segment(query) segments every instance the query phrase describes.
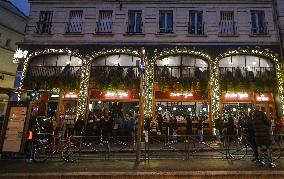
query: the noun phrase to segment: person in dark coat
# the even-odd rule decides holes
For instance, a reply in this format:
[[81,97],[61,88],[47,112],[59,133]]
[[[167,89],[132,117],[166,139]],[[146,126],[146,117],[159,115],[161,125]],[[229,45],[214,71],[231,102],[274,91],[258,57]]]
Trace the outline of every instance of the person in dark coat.
[[232,116],[231,115],[228,119],[228,121],[226,125],[227,130],[226,135],[227,135],[227,139],[228,141],[226,142],[230,143],[232,141],[233,137],[235,134],[235,127],[234,120]]
[[253,154],[254,158],[251,160],[254,161],[258,158],[257,148],[254,137],[254,132],[253,125],[252,112],[251,115],[247,115],[243,118],[245,119],[243,125],[243,130],[246,137],[246,139],[249,145],[252,149],[253,150]]
[[192,119],[190,115],[187,115],[186,120],[186,135],[192,135]]
[[163,117],[162,114],[158,114],[157,119],[156,119],[158,123],[158,131],[162,134],[163,121]]
[[271,123],[267,118],[265,114],[261,111],[255,111],[255,113],[253,117],[253,127],[255,143],[257,147],[258,159],[258,160],[256,161],[261,162],[262,158],[262,149],[264,146],[267,151],[268,156],[268,158],[271,163],[269,164],[272,166],[276,165],[272,163],[272,159],[270,149],[272,142]]
[[84,128],[84,122],[82,116],[80,115],[75,123],[75,127],[74,125],[75,131],[75,136],[81,136]]
[[253,117],[253,128],[254,132],[255,142],[258,147],[261,146],[265,146],[269,147],[272,143],[272,135],[270,130],[271,122],[266,118],[264,113],[260,111],[255,111],[255,113]]

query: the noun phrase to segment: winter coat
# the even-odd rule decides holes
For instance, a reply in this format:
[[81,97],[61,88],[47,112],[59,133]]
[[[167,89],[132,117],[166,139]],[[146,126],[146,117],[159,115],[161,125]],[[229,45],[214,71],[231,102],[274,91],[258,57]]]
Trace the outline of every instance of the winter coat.
[[256,145],[257,146],[270,146],[272,142],[272,136],[270,127],[271,123],[265,116],[266,115],[261,112],[259,112],[257,111],[253,117],[252,123],[253,125],[254,137]]

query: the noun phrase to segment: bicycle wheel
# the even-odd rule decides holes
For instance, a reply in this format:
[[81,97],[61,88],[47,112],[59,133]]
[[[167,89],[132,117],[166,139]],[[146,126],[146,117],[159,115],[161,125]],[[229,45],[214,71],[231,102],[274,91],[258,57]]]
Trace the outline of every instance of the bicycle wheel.
[[61,156],[62,160],[64,160],[66,162],[74,162],[78,160],[80,156],[80,151],[78,147],[76,145],[72,144],[66,144],[63,148],[62,153],[61,151]]
[[238,160],[242,159],[246,156],[247,152],[247,143],[245,138],[231,137],[233,138],[229,139],[228,144],[228,151],[230,158],[235,159],[233,160]]
[[281,145],[277,142],[273,144],[272,144],[270,148],[272,157],[272,160],[275,161],[279,159],[282,155],[282,149]]
[[52,154],[52,147],[49,145],[41,145],[43,146],[39,146],[34,150],[33,155],[33,160],[36,162],[45,162]]

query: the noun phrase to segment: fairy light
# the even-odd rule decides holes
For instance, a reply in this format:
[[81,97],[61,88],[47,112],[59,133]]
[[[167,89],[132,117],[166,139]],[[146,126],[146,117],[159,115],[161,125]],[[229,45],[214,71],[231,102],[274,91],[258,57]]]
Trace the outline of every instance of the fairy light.
[[284,77],[282,65],[280,61],[277,57],[278,56],[274,54],[268,49],[263,50],[259,49],[244,49],[238,48],[238,49],[226,52],[218,56],[215,60],[211,62],[211,68],[212,66],[210,78],[211,83],[212,107],[213,114],[216,116],[219,116],[220,97],[219,72],[219,67],[218,65],[220,60],[226,57],[240,55],[246,55],[259,56],[270,59],[274,62],[274,65],[276,69],[277,84],[280,98],[281,102],[282,115],[284,115]]

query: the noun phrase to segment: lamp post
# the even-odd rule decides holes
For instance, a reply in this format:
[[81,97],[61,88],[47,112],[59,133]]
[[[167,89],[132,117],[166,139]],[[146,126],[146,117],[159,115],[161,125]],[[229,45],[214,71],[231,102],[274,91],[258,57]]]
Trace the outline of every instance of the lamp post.
[[139,114],[137,130],[137,134],[136,151],[136,163],[138,164],[140,163],[141,149],[142,127],[142,123],[144,120],[144,92],[143,88],[144,74],[144,65],[143,60],[145,52],[144,48],[143,50],[142,48],[142,55],[141,60],[139,64],[139,68],[140,84],[139,92],[140,90],[139,101]]

